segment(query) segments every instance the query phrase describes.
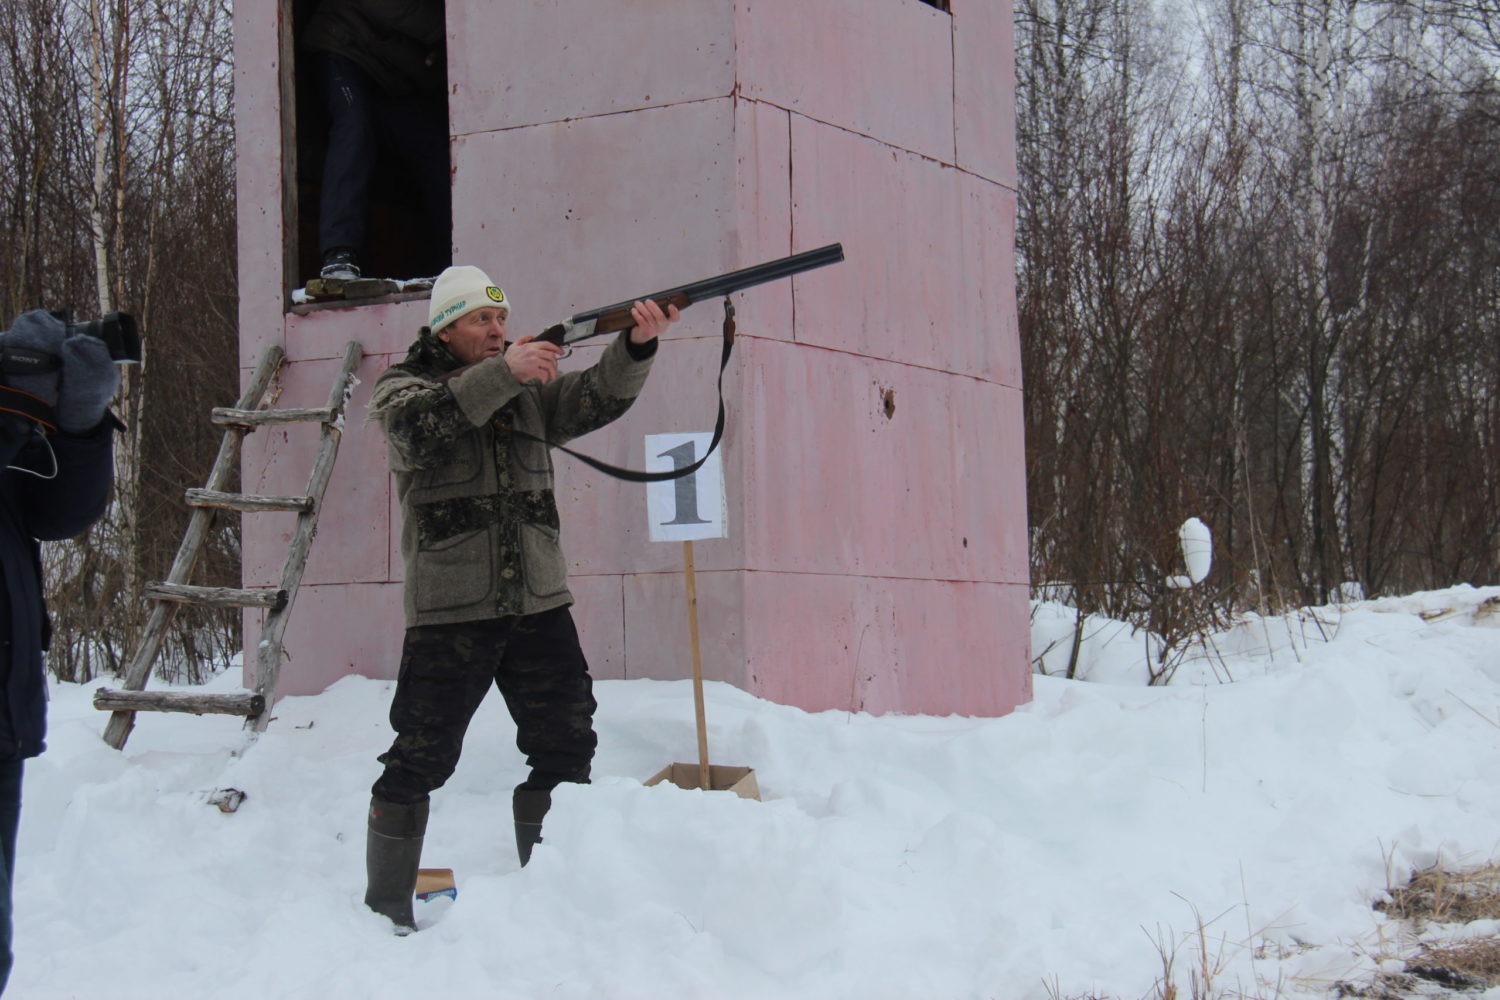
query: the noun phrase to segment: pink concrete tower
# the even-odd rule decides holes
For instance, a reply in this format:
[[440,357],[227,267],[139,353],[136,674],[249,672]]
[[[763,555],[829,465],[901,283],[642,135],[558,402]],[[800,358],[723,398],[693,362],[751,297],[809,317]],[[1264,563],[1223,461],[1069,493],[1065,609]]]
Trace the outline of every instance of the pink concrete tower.
[[[758,695],[802,708],[999,715],[1030,698],[1021,380],[1013,282],[1015,183],[1010,6],[990,0],[952,0],[952,12],[919,0],[663,0],[614,6],[549,0],[520,4],[447,0],[449,109],[453,179],[453,262],[481,265],[513,297],[512,334],[531,332],[585,309],[840,241],[846,262],[735,295],[740,334],[724,385],[730,413],[724,451],[729,537],[695,543],[705,673]],[[286,348],[281,405],[322,405],[347,340],[360,340],[367,354],[313,552],[288,632],[279,693],[314,693],[346,673],[393,677],[402,631],[398,512],[378,429],[361,421],[374,377],[401,356],[427,315],[425,296],[395,296],[355,308],[292,305],[291,291],[313,273],[305,236],[307,183],[297,184],[299,144],[293,35],[303,0],[236,5],[242,366],[248,373],[268,343]],[[649,542],[645,493],[557,454],[558,499],[585,649],[597,678],[681,678],[690,673],[680,545]],[[644,394],[627,416],[577,446],[612,463],[642,467],[645,435],[712,429],[721,310],[710,302],[691,307],[663,345]],[[295,494],[311,460],[314,433],[259,431],[246,442],[245,491]],[[246,585],[273,584],[290,534],[291,515],[245,519]],[[587,364],[599,351],[590,341],[568,364]],[[247,649],[257,641],[257,616],[248,614]]]

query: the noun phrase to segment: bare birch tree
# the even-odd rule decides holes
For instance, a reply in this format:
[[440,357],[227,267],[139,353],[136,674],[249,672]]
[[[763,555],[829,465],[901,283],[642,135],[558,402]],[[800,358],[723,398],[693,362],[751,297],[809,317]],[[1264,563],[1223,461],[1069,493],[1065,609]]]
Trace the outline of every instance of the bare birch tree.
[[[1424,5],[1340,0],[1207,0],[1198,7],[1201,38],[1176,62],[1144,3],[1128,9],[1129,32],[1108,2],[1030,0],[1017,8],[1018,128],[1022,188],[1018,248],[1034,580],[1086,611],[1101,611],[1170,633],[1223,610],[1270,601],[1326,601],[1350,580],[1370,593],[1492,579],[1496,560],[1495,367],[1494,229],[1496,102],[1493,69],[1476,47]],[[1176,558],[1171,533],[1186,516],[1201,516],[1216,532],[1216,571],[1192,601],[1157,586]],[[1157,72],[1128,77],[1129,51],[1150,36]],[[1106,84],[1129,78],[1139,89],[1131,101]]]
[[[0,74],[0,166],[5,166],[5,245],[0,248],[0,284],[8,317],[28,307],[69,308],[80,314],[125,310],[140,317],[147,361],[127,370],[117,408],[130,428],[120,441],[118,489],[108,515],[80,540],[46,547],[45,556],[57,638],[49,662],[58,675],[80,680],[116,668],[130,647],[143,615],[138,596],[142,582],[165,574],[186,517],[180,502],[185,487],[201,484],[217,444],[206,411],[235,396],[236,367],[230,8],[225,0],[18,0],[18,16],[0,24],[0,55],[15,72]],[[236,649],[239,623],[234,615],[196,612],[181,620],[168,644],[165,666],[168,675],[197,676]],[[227,522],[213,540],[202,571],[220,580],[238,580],[237,525]]]

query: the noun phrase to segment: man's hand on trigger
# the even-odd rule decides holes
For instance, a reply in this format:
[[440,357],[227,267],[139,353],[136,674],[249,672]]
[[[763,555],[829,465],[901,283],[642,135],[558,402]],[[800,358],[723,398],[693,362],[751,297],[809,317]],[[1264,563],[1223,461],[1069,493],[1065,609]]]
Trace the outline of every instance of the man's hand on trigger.
[[537,381],[545,385],[557,376],[559,359],[565,354],[563,348],[549,342],[536,340],[534,336],[528,335],[520,338],[509,345],[504,354],[506,362],[514,378],[519,382]]
[[669,304],[668,311],[664,314],[659,305],[652,299],[634,302],[631,311],[636,324],[630,331],[630,340],[637,345],[644,344],[665,332],[669,326],[680,319],[680,312],[677,306]]

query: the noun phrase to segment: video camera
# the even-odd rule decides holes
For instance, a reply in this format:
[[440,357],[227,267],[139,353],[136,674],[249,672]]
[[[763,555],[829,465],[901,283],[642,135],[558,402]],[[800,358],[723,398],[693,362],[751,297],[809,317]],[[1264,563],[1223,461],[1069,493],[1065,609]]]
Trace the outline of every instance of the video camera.
[[70,315],[65,311],[53,313],[68,324],[70,335],[77,333],[94,337],[103,341],[108,348],[111,358],[118,363],[138,363],[142,360],[138,326],[133,315],[121,312],[111,312],[97,319],[83,323],[70,323]]
[[67,325],[68,336],[87,335],[103,341],[108,348],[111,358],[118,363],[140,363],[141,356],[138,326],[133,315],[121,312],[111,312],[97,319],[81,323],[72,323],[71,312],[67,310],[56,310],[51,313]]
[[[54,420],[49,400],[44,400],[10,384],[6,376],[43,376],[60,369],[62,361],[54,354],[6,342],[5,331],[0,331],[0,413],[15,413],[50,429]],[[66,327],[65,337],[88,336],[104,343],[112,360],[118,363],[138,363],[142,360],[138,326],[133,315],[121,312],[113,312],[97,319],[82,323],[73,323],[70,310],[49,312]]]
[[[113,312],[97,319],[81,323],[73,323],[69,310],[54,310],[50,313],[67,326],[67,336],[82,335],[91,336],[104,342],[112,359],[119,363],[140,363],[141,356],[138,326],[133,315],[121,312]],[[0,351],[0,374],[43,374],[57,369],[61,363],[56,357],[23,348],[7,347]]]

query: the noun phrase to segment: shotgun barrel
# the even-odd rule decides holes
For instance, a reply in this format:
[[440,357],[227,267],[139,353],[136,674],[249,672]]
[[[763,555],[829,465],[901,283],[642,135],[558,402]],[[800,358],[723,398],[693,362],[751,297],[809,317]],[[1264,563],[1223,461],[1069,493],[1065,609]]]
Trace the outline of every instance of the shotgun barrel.
[[655,300],[665,312],[668,305],[676,305],[680,309],[699,301],[725,296],[734,292],[791,276],[842,261],[844,257],[841,243],[834,244],[679,286],[581,313],[549,328],[538,338],[561,345],[574,343],[591,337],[628,328],[635,324],[630,312],[633,302],[649,298]]

